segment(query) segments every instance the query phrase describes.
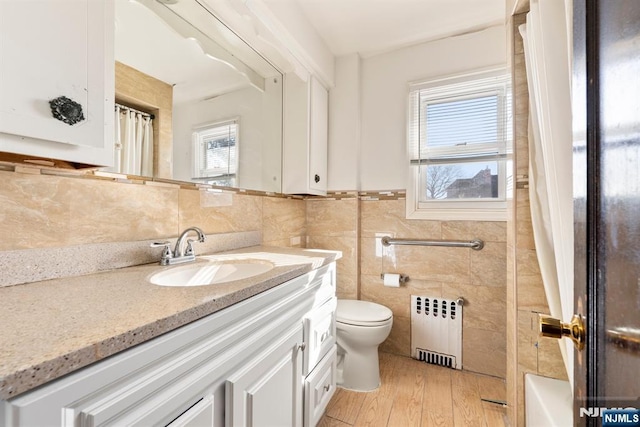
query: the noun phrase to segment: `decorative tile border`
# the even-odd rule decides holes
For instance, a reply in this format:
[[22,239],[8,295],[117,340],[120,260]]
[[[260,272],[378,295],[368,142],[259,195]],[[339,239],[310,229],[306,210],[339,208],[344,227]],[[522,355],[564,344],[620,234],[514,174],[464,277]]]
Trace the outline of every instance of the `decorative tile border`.
[[352,200],[358,198],[358,191],[329,191],[326,196],[317,196],[311,195],[302,197],[306,200],[317,200],[315,199],[324,200]]
[[529,176],[526,174],[520,174],[516,176],[516,189],[525,189],[529,188]]
[[401,200],[406,199],[406,190],[387,190],[383,191],[329,191],[326,196],[305,196],[304,200],[351,200],[356,199],[365,201],[388,200]]
[[360,192],[359,195],[360,200],[366,201],[387,200],[401,200],[406,199],[406,190],[391,190],[387,191],[370,191]]

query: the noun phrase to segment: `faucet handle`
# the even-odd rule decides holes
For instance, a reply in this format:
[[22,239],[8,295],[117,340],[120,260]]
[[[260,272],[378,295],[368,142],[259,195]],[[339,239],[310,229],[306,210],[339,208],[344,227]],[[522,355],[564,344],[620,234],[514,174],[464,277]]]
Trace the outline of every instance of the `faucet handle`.
[[171,249],[171,243],[170,241],[166,241],[164,242],[154,242],[150,244],[150,247],[164,247],[160,263],[164,265],[169,259],[173,258],[173,255]]
[[187,239],[187,246],[184,255],[187,256],[191,255],[195,255],[193,247],[193,243],[196,242],[201,242],[204,240],[197,239],[199,240]]
[[154,242],[150,244],[150,247],[169,247],[171,246],[171,242],[169,241],[166,241],[162,242]]

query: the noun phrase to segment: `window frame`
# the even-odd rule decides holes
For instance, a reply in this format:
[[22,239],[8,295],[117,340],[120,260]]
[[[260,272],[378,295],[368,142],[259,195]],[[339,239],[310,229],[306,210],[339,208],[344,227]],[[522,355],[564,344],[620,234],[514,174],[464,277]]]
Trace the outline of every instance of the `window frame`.
[[[511,126],[511,111],[510,76],[506,68],[491,68],[475,72],[416,82],[409,83],[407,101],[407,156],[409,168],[406,202],[406,219],[507,221],[507,200],[509,196],[509,183],[512,179],[512,168],[510,157],[512,146],[511,135],[508,126]],[[499,95],[498,128],[499,137],[497,142],[471,144],[456,149],[439,147],[422,148],[431,155],[424,160],[420,154],[420,145],[426,135],[425,126],[418,126],[416,131],[415,115],[418,114],[412,100],[421,108],[424,102],[420,98],[420,91],[429,91],[426,103],[449,102],[465,99],[479,98],[484,95],[495,94]],[[495,200],[486,198],[477,199],[420,201],[420,195],[424,178],[423,165],[456,164],[475,161],[484,161],[497,162],[498,172],[498,190],[499,198]],[[496,154],[486,154],[486,148],[494,149]],[[454,150],[458,156],[450,156]]]
[[[236,117],[228,119],[197,125],[192,130],[192,148],[193,152],[192,159],[192,179],[197,180],[212,180],[223,176],[230,177],[234,176],[237,181],[239,174],[239,169],[240,165],[239,161],[240,153],[240,119]],[[236,125],[235,134],[236,139],[235,142],[236,157],[234,166],[236,171],[232,174],[212,175],[215,170],[202,168],[204,152],[202,145],[205,141],[203,141],[206,131],[234,124]]]

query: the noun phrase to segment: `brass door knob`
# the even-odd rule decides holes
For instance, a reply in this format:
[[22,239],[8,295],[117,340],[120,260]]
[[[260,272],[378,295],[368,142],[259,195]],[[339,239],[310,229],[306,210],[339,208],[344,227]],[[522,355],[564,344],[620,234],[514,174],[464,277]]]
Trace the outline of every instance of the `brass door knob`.
[[559,339],[563,337],[568,337],[573,341],[575,346],[578,351],[580,351],[585,347],[586,332],[582,316],[577,314],[572,317],[571,322],[567,323],[561,321],[561,320],[541,315],[539,315],[539,331],[541,336],[549,337]]

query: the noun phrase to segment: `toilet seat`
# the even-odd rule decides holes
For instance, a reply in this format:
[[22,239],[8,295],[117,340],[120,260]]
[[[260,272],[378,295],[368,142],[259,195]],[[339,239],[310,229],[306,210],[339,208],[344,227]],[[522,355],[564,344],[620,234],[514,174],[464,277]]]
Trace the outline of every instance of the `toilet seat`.
[[388,323],[392,318],[393,314],[390,309],[382,305],[368,301],[354,300],[345,300],[339,299],[337,304],[336,315],[336,321],[340,323],[366,327],[373,327],[382,325]]

